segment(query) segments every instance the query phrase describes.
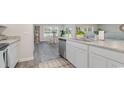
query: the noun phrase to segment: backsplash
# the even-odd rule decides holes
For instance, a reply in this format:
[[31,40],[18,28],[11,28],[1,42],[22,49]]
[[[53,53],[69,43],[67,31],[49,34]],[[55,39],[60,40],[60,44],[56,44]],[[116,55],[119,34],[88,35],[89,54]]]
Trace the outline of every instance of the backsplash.
[[105,34],[105,38],[111,39],[124,40],[124,32],[106,32]]
[[120,27],[121,24],[99,24],[98,27],[99,28],[103,29],[105,32],[105,38],[110,39],[124,40],[124,32],[120,31],[119,27]]

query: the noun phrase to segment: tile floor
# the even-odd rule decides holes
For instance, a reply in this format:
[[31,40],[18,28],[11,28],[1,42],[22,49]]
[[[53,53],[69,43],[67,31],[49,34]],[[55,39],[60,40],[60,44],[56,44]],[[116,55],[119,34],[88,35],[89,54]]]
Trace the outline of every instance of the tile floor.
[[16,63],[18,64],[14,67],[17,68],[39,68],[39,63],[35,63],[35,61],[31,61],[33,60],[29,61],[23,62]]
[[25,62],[18,63],[16,66],[16,68],[74,68],[74,66],[66,60],[63,58],[59,57],[58,49],[57,45],[51,44],[50,44],[47,42],[43,42],[37,46],[36,47],[34,54],[34,60]]
[[48,62],[38,63],[34,64],[36,63],[34,61],[22,62],[17,64],[16,67],[17,68],[75,68],[73,65],[66,60],[62,58],[57,58],[55,59],[49,60]]
[[38,45],[35,45],[35,47],[34,58],[35,62],[40,63],[46,62],[52,59],[58,58],[59,57],[58,48],[58,44],[52,44],[48,42],[42,42]]
[[58,58],[51,60],[45,63],[41,63],[39,64],[39,68],[74,68],[74,66],[66,60],[62,58]]

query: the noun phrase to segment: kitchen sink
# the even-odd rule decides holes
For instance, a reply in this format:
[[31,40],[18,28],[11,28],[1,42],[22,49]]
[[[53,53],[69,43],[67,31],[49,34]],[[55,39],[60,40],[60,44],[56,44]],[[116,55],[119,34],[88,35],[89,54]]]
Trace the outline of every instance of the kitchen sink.
[[83,39],[78,39],[76,40],[88,42],[93,42],[94,40],[95,39],[91,39],[81,38]]

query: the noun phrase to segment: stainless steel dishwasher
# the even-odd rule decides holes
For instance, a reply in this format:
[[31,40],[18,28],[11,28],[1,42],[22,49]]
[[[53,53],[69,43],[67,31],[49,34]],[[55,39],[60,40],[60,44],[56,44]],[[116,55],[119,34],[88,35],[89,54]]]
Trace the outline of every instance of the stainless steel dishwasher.
[[66,58],[66,39],[59,38],[59,54],[61,57]]

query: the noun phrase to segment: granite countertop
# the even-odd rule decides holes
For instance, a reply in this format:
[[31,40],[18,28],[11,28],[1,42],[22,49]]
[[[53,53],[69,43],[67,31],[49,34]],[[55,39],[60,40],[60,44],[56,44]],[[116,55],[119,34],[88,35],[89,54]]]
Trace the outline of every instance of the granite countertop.
[[7,43],[11,44],[16,42],[19,41],[20,41],[20,37],[18,36],[8,36],[7,39],[3,40],[0,41],[0,43]]
[[124,54],[124,40],[115,40],[107,39],[103,41],[94,41],[96,40],[89,42],[81,40],[73,39],[68,39],[69,41],[73,41],[79,43],[86,44],[90,46],[101,47],[99,48],[104,48],[116,51],[121,52],[123,52]]

